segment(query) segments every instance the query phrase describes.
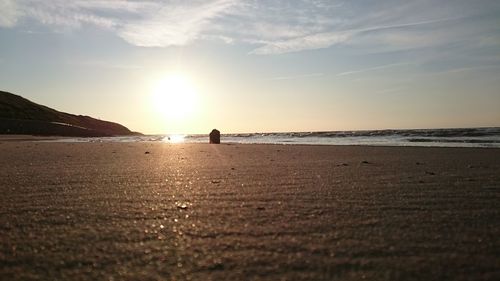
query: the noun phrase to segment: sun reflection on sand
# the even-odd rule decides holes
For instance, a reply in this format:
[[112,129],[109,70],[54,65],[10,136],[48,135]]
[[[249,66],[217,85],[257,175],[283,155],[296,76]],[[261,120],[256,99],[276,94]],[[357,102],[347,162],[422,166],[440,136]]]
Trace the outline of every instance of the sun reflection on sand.
[[170,135],[163,138],[163,142],[172,143],[184,143],[185,141],[185,135],[175,134],[174,135]]

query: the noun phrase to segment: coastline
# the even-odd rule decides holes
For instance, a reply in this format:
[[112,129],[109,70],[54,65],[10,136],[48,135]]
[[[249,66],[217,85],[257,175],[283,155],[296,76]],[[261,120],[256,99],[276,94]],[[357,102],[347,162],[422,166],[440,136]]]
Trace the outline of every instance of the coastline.
[[127,143],[73,143],[4,141],[0,139],[0,220],[2,240],[0,244],[0,278],[7,279],[153,279],[232,280],[236,279],[285,280],[377,279],[434,280],[498,280],[500,201],[500,149],[352,146],[205,144],[171,144],[155,142]]

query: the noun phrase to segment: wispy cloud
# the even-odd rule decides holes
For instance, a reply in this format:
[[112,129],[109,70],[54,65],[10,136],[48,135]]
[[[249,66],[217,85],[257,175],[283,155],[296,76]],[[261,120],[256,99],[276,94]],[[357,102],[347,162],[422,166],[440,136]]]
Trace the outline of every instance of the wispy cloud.
[[308,50],[326,48],[336,44],[344,42],[350,38],[350,34],[346,33],[318,33],[288,40],[273,42],[266,42],[264,46],[258,48],[249,53],[254,54],[264,55],[275,54],[279,54],[302,51],[303,50]]
[[498,70],[500,70],[500,65],[498,64],[492,64],[490,65],[469,66],[461,67],[452,67],[446,68],[442,70],[433,71],[429,71],[421,74],[421,75],[426,76],[446,75],[465,74],[480,73],[483,75],[487,73],[497,75]]
[[94,60],[85,60],[81,61],[76,61],[68,62],[68,64],[95,68],[95,67],[99,68],[112,69],[135,70],[139,70],[144,68],[143,66],[137,65],[118,63],[106,61]]
[[403,66],[412,65],[412,63],[398,63],[394,64],[391,64],[383,65],[372,67],[356,70],[348,71],[336,74],[338,75],[336,76],[345,76],[350,75],[357,74],[374,71],[377,71],[391,68]]
[[320,77],[326,75],[323,73],[308,73],[310,74],[305,74],[290,76],[280,76],[274,77],[267,79],[264,80],[266,81],[275,81],[292,80],[308,78]]
[[194,4],[186,0],[186,3],[163,7],[156,11],[148,18],[130,22],[123,25],[119,32],[120,36],[130,43],[138,46],[153,47],[158,47],[180,45],[185,45],[199,38],[201,34],[205,31],[213,20],[224,15],[232,7],[237,4],[237,1],[231,0],[219,0],[217,1],[198,1]]
[[15,4],[14,0],[0,0],[0,10],[2,14],[0,17],[0,27],[11,27],[15,26],[19,17],[19,12],[16,5]]
[[451,21],[458,18],[445,18],[443,19],[439,19],[422,21],[387,25],[373,26],[350,29],[340,31],[332,32],[318,33],[310,35],[300,36],[287,40],[275,42],[268,42],[263,46],[252,51],[253,54],[277,54],[301,51],[305,49],[319,49],[326,48],[331,46],[349,41],[356,36],[362,33],[377,32],[392,29],[398,29],[415,27],[423,25],[428,25]]
[[473,2],[462,0],[443,0],[437,8],[434,0],[409,1],[389,0],[381,2],[360,3],[330,0],[157,0],[140,1],[136,0],[50,0],[0,0],[0,27],[9,28],[35,21],[55,31],[75,30],[89,24],[113,32],[131,44],[144,47],[162,47],[186,45],[199,40],[219,40],[228,44],[243,43],[254,46],[253,54],[264,55],[279,54],[326,48],[337,45],[364,47],[368,49],[399,49],[425,47],[468,36],[477,38],[479,29],[484,33],[494,33],[497,23],[471,22],[466,19],[488,14],[500,14],[500,6],[496,0],[478,0]]

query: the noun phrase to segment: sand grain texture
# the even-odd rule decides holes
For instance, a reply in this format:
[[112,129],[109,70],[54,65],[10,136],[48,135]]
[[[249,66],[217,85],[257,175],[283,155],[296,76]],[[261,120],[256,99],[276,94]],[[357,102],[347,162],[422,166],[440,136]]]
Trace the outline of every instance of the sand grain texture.
[[409,148],[255,145],[226,145],[138,143],[62,143],[0,142],[0,279],[93,280],[281,280],[492,280],[500,280],[500,149]]

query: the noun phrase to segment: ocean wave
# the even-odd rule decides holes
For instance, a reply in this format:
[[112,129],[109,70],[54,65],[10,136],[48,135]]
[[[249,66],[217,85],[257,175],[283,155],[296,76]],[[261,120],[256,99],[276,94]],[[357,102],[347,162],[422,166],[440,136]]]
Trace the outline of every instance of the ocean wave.
[[463,128],[441,129],[412,129],[398,130],[394,129],[380,130],[345,131],[329,131],[307,132],[295,132],[273,133],[257,133],[235,134],[226,134],[226,136],[233,137],[278,137],[301,138],[315,137],[324,138],[334,138],[357,137],[413,137],[411,138],[420,137],[434,137],[438,138],[447,137],[482,137],[493,136],[500,137],[500,127],[492,127],[490,128]]
[[438,143],[462,143],[481,144],[500,144],[500,140],[480,139],[457,139],[441,138],[443,139],[435,138],[430,139],[418,138],[411,138],[406,140],[409,142],[413,142],[411,143],[417,142]]
[[[303,132],[270,133],[223,134],[221,138],[223,142],[227,143],[256,144],[293,144],[326,145],[372,145],[395,146],[434,146],[457,147],[495,147],[500,148],[500,128],[438,129],[402,130],[347,131]],[[168,135],[149,135],[144,136],[135,136],[119,137],[63,139],[57,141],[75,142],[168,142]],[[186,135],[181,142],[188,143],[208,143],[208,134],[197,134],[195,135]]]

